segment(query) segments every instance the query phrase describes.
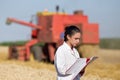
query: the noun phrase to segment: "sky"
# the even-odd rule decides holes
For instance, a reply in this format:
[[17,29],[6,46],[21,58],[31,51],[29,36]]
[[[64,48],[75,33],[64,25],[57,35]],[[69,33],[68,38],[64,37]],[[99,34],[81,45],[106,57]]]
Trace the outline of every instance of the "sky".
[[31,35],[31,28],[27,27],[23,25],[16,24],[14,23],[10,25],[6,25],[6,19],[9,17],[11,17],[22,20],[29,22],[31,18],[32,15],[36,15],[37,12],[43,11],[46,9],[51,12],[55,12],[55,6],[58,5],[60,6],[60,10],[61,12],[63,8],[65,12],[71,14],[76,10],[83,10],[85,15],[89,16],[88,17],[88,21],[91,23],[98,23],[99,25],[99,34],[100,38],[120,38],[120,4],[120,0],[0,0],[0,42],[12,41],[29,40]]

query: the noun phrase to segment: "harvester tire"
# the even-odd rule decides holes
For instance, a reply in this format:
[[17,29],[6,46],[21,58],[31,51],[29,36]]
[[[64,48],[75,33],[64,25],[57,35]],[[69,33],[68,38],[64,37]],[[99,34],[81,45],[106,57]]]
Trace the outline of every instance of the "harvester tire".
[[33,52],[33,56],[35,60],[40,61],[42,60],[42,56],[43,52],[42,54],[42,48],[39,46],[32,46],[31,49],[32,54]]
[[9,53],[9,59],[18,59],[18,51],[16,46],[10,46],[9,50],[10,48]]

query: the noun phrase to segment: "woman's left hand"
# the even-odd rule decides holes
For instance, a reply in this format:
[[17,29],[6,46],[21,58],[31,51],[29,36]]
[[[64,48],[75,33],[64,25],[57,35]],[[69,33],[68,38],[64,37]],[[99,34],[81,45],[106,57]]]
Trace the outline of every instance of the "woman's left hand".
[[85,72],[85,68],[82,70],[81,71],[81,72],[79,73],[82,77]]

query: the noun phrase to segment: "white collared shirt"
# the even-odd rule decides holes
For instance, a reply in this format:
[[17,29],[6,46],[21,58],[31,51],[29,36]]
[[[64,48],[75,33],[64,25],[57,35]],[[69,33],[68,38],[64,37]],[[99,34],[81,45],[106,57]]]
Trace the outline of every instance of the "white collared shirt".
[[[57,72],[57,80],[72,80],[72,75],[69,75],[65,73],[71,66],[79,57],[79,53],[78,52],[75,48],[71,49],[69,45],[65,42],[57,49],[57,51],[56,52],[54,61],[56,70]],[[77,77],[73,80],[80,80],[80,75],[76,76]]]

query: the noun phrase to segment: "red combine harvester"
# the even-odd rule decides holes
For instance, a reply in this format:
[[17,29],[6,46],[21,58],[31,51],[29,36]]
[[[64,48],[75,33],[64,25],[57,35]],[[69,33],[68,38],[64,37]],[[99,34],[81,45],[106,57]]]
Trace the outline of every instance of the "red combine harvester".
[[[75,11],[74,14],[58,13],[59,12],[54,13],[48,12],[38,12],[36,16],[37,16],[37,24],[35,24],[28,22],[23,21],[13,18],[9,18],[7,19],[7,23],[10,24],[12,22],[27,26],[35,29],[32,30],[32,36],[31,34],[32,39],[29,41],[23,46],[12,46],[10,47],[9,56],[10,59],[14,57],[15,58],[21,60],[29,60],[30,58],[31,50],[34,54],[34,58],[37,60],[41,61],[42,59],[46,59],[51,62],[53,62],[54,58],[54,53],[57,47],[60,43],[59,43],[61,39],[60,36],[64,31],[65,26],[70,25],[76,25],[81,29],[83,34],[82,35],[82,44],[99,44],[99,36],[98,25],[96,22],[95,24],[91,23],[88,22],[88,16],[84,15],[82,11]],[[38,46],[32,46],[34,45],[38,43],[40,43],[38,42],[45,43],[45,46],[42,47]]]

